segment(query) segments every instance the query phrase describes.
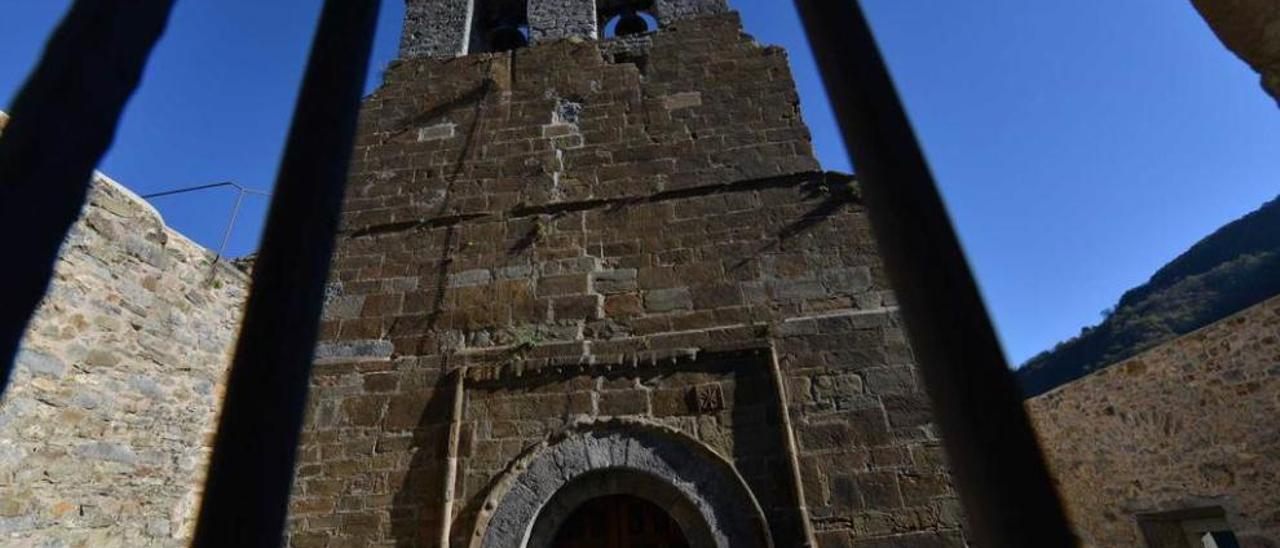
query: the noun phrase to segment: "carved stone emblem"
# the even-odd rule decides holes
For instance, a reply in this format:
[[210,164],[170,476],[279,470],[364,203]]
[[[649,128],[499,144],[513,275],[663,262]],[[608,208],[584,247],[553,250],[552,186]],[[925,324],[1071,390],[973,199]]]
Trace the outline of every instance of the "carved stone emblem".
[[705,384],[694,388],[692,394],[692,398],[695,408],[698,413],[709,413],[719,411],[724,409],[724,399],[722,387],[718,384]]

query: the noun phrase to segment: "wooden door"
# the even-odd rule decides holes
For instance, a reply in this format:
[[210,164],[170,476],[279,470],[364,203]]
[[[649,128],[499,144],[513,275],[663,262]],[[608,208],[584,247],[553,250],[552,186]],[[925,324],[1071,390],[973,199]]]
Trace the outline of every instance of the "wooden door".
[[613,495],[589,500],[572,513],[561,527],[552,543],[552,548],[688,548],[688,543],[675,521],[660,507],[646,500],[626,495]]

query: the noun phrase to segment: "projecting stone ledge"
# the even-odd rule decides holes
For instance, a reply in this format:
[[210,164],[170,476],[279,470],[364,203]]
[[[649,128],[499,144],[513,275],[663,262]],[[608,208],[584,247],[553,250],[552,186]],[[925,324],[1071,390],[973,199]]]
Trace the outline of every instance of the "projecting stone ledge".
[[1280,0],[1241,0],[1233,1],[1211,0],[1191,0],[1196,8],[1206,20],[1215,33],[1228,48],[1239,56],[1261,75],[1261,86],[1280,103]]

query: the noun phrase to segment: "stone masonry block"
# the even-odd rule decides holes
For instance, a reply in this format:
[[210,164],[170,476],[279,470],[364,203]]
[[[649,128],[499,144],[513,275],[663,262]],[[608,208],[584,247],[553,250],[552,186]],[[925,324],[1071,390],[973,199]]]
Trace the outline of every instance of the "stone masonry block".
[[473,0],[406,0],[406,13],[400,47],[400,57],[406,59],[421,57],[450,58],[466,53],[467,41],[470,29]]
[[447,139],[454,137],[456,134],[456,129],[457,125],[451,122],[446,122],[430,126],[419,128],[417,138],[419,142]]
[[668,96],[663,99],[663,106],[668,110],[675,110],[702,106],[703,102],[701,92],[685,92],[675,94]]
[[637,269],[618,269],[613,270],[597,272],[592,275],[594,291],[604,294],[619,293],[633,291],[638,288],[637,279]]
[[727,0],[655,0],[654,9],[661,25],[666,25],[681,19],[725,12],[729,10]]
[[689,290],[685,288],[651,290],[645,293],[645,308],[648,312],[657,313],[691,309],[693,305]]
[[492,273],[487,269],[474,269],[448,275],[448,286],[452,288],[489,284],[492,280]]
[[596,1],[568,0],[529,0],[528,5],[529,32],[531,41],[537,43],[573,37],[594,39],[598,37],[596,7]]

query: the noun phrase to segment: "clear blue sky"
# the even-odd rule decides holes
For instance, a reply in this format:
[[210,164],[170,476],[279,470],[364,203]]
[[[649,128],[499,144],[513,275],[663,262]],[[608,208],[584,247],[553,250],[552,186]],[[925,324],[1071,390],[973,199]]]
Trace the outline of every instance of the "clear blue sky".
[[[864,2],[968,251],[1012,361],[1019,362],[1099,319],[1099,312],[1193,242],[1280,193],[1280,109],[1260,91],[1256,76],[1221,46],[1185,0],[1004,1],[868,0]],[[102,170],[140,193],[226,179],[265,190],[271,184],[320,0],[179,0],[179,7]],[[820,158],[829,169],[850,169],[790,3],[782,0],[732,0],[759,41],[788,47]],[[70,0],[3,0],[0,4],[0,104],[8,104]],[[216,247],[235,196],[229,191],[155,201],[170,225],[209,247]],[[379,69],[395,56],[403,0],[386,0],[370,90]],[[235,256],[254,249],[266,203],[251,197],[228,251]]]

